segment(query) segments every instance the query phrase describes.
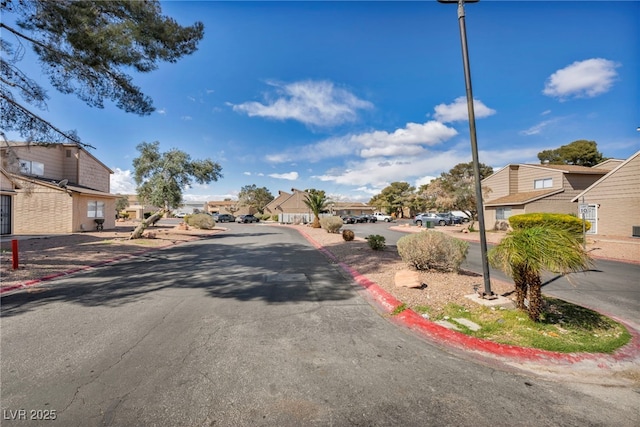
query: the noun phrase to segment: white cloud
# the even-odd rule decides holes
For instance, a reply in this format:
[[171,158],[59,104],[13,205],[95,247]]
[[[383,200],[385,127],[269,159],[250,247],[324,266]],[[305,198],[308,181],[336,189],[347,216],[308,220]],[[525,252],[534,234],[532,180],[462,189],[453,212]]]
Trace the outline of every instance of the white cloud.
[[291,181],[296,180],[300,177],[299,176],[298,172],[293,171],[295,172],[291,172],[282,174],[270,174],[267,176],[278,179],[291,180]]
[[[313,178],[326,182],[331,182],[342,185],[359,186],[366,188],[383,188],[395,181],[414,182],[416,186],[426,183],[460,163],[468,163],[471,159],[471,154],[466,150],[453,150],[442,152],[425,152],[422,156],[391,159],[373,158],[350,162],[342,169],[335,168]],[[541,151],[540,147],[531,147],[524,149],[520,148],[511,150],[479,151],[479,158],[480,162],[495,168],[504,166],[509,163],[530,162],[537,158],[537,153]]]
[[250,176],[252,175],[251,172],[243,172],[243,175]]
[[[441,122],[446,123],[460,121],[468,121],[468,112],[467,99],[463,96],[455,99],[453,103],[449,104],[440,104],[435,107],[435,119]],[[496,111],[486,106],[480,100],[474,99],[473,102],[475,119],[482,118],[490,116],[496,113]]]
[[531,135],[536,135],[540,133],[548,126],[558,121],[560,119],[555,118],[555,119],[546,120],[539,123],[525,130],[518,132],[522,135],[530,136]]
[[192,119],[192,117],[190,116],[183,116],[182,115],[181,120],[186,121],[191,121]]
[[299,121],[307,125],[318,126],[332,126],[356,120],[357,111],[363,109],[369,109],[373,107],[372,103],[360,99],[350,92],[344,89],[338,88],[331,82],[306,80],[287,84],[272,82],[268,83],[276,89],[276,95],[267,95],[266,103],[248,102],[232,106],[234,111],[245,113],[251,117],[255,116],[283,120],[291,119]]
[[166,109],[162,108],[163,109],[156,110],[157,113],[161,115],[166,115]]
[[436,121],[430,121],[422,124],[408,123],[403,127],[392,132],[382,131],[376,131],[338,137],[327,139],[314,144],[295,148],[281,153],[267,155],[266,160],[273,163],[281,163],[297,160],[318,161],[329,158],[341,157],[349,155],[356,155],[364,158],[402,156],[414,156],[424,152],[424,146],[433,146],[445,141],[458,134],[456,130]]
[[429,176],[424,176],[419,178],[415,180],[414,185],[417,189],[418,188],[423,185],[428,184],[433,180],[437,178],[436,176],[431,176],[427,175]]
[[123,170],[119,168],[114,168],[114,174],[111,175],[110,180],[110,192],[113,194],[136,194],[136,185],[130,170]]
[[362,161],[350,162],[345,169],[335,169],[328,171],[323,175],[313,177],[319,180],[343,185],[368,186],[379,188],[383,188],[395,181],[413,181],[426,175],[435,175],[450,169],[457,164],[469,161],[468,155],[462,155],[453,151],[426,153],[417,157],[400,157],[392,160],[379,158],[370,158]]
[[617,76],[616,68],[621,65],[617,63],[603,58],[594,58],[581,61],[577,61],[566,67],[555,72],[547,79],[543,93],[548,96],[564,99],[569,97],[584,98],[594,97],[607,92],[613,84]]

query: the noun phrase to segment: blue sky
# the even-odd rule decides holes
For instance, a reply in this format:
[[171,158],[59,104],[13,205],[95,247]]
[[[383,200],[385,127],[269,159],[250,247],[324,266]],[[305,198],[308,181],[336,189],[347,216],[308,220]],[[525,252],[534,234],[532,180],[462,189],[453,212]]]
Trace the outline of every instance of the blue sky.
[[[243,186],[254,184],[272,191],[310,188],[323,189],[336,200],[367,201],[392,181],[405,181],[417,186],[471,158],[461,48],[456,6],[431,0],[416,2],[238,2],[182,1],[162,2],[163,12],[184,24],[203,21],[206,33],[196,53],[173,64],[163,64],[153,73],[135,76],[135,81],[154,101],[157,112],[145,117],[127,114],[110,105],[94,110],[75,98],[49,89],[49,109],[42,114],[63,129],[76,129],[83,141],[96,147],[91,152],[114,171],[112,193],[133,193],[132,164],[138,143],[159,141],[162,152],[177,147],[197,159],[209,158],[222,164],[224,178],[205,186],[194,185],[185,192],[185,200],[198,201],[234,198]],[[581,139],[594,140],[606,157],[627,158],[640,148],[639,80],[640,72],[640,3],[633,1],[486,1],[465,5],[480,162],[498,168],[512,162],[539,163],[536,153]]]

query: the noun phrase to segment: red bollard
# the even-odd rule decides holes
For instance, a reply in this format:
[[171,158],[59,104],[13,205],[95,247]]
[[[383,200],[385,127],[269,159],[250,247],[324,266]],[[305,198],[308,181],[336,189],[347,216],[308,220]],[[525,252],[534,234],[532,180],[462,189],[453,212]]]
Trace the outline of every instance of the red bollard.
[[13,260],[12,266],[14,270],[19,268],[18,267],[18,263],[19,265],[18,258],[18,240],[14,239],[13,241],[12,239],[12,262]]

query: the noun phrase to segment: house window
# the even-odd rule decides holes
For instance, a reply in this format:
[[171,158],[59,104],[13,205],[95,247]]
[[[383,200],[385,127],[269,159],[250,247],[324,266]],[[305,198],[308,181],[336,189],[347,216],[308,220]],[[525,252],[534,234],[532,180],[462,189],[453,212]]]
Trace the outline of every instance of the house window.
[[20,169],[21,173],[28,175],[43,176],[44,174],[44,164],[38,162],[26,160],[20,160]]
[[98,201],[92,201],[88,202],[88,212],[87,216],[90,218],[104,218],[104,202]]
[[552,188],[553,184],[553,182],[552,178],[544,178],[546,179],[542,179],[534,180],[534,189]]
[[500,208],[496,208],[496,220],[507,220],[511,215],[511,208],[509,207],[504,207]]

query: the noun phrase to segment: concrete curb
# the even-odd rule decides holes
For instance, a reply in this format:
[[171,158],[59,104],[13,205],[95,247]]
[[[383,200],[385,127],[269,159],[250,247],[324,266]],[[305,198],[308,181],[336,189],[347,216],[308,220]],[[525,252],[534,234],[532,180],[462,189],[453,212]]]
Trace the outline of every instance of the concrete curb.
[[[609,316],[626,326],[632,337],[630,342],[613,354],[587,353],[561,353],[502,344],[469,336],[446,328],[428,320],[410,309],[405,309],[396,315],[392,316],[392,320],[418,333],[424,337],[442,344],[459,350],[470,351],[483,355],[498,357],[508,362],[543,364],[547,367],[551,365],[566,368],[568,364],[574,366],[581,364],[607,372],[615,368],[621,368],[637,367],[640,360],[640,333],[630,326],[624,320]],[[343,269],[361,286],[366,289],[373,298],[387,313],[391,313],[400,308],[402,303],[376,284],[352,268],[341,262],[330,252],[302,230],[298,230],[310,243]]]

